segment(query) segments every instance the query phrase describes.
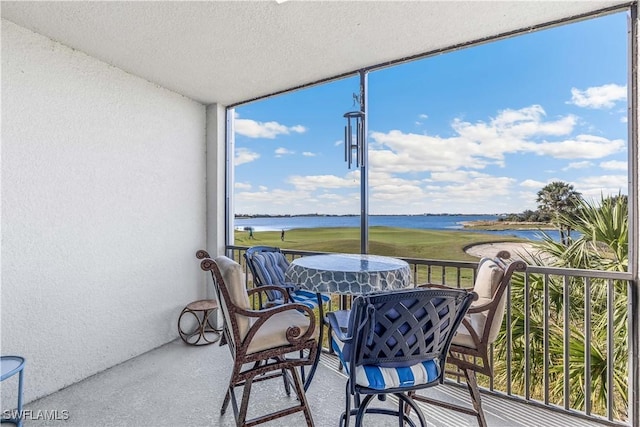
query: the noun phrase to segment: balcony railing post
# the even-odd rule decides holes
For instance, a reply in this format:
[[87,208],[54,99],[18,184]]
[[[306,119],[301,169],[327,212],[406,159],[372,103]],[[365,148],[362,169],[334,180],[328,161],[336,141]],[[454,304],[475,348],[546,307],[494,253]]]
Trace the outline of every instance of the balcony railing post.
[[607,388],[608,392],[607,397],[607,417],[609,420],[613,420],[614,398],[613,388],[614,360],[614,335],[613,326],[614,322],[613,313],[615,304],[614,301],[615,292],[612,280],[607,280],[607,314],[608,318],[607,327]]
[[[585,341],[584,346],[584,353],[588,355],[591,350],[591,280],[587,277],[584,281],[585,285],[584,294],[584,315],[585,319],[584,328]],[[585,362],[584,373],[585,403],[585,412],[587,415],[591,415],[591,358],[586,358]]]
[[570,344],[570,307],[571,303],[570,298],[570,278],[567,276],[563,276],[563,297],[564,301],[563,312],[563,374],[564,379],[563,396],[564,408],[568,411],[570,408],[570,385],[569,362],[570,352],[569,348]]
[[629,417],[630,425],[634,427],[640,427],[640,284],[629,280],[628,291],[628,319],[629,341],[629,382],[628,395]]
[[544,278],[544,289],[543,293],[544,297],[543,313],[544,317],[543,324],[543,354],[544,360],[543,364],[544,390],[543,389],[544,396],[543,401],[545,405],[549,405],[549,394],[550,354],[549,350],[550,346],[549,339],[550,314],[549,275],[545,273]]

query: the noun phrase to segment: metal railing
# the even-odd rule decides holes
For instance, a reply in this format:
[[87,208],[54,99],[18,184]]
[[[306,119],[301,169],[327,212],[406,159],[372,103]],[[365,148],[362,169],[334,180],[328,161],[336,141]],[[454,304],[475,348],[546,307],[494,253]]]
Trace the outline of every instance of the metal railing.
[[[631,313],[638,312],[637,302],[633,296],[631,273],[547,267],[530,265],[524,273],[514,273],[507,295],[508,301],[502,331],[492,350],[494,373],[492,378],[478,377],[485,392],[608,424],[639,426],[633,414],[638,412],[638,398],[632,389],[631,372],[638,372],[639,355],[631,354],[638,345],[632,345],[638,334],[634,329]],[[436,283],[456,287],[473,287],[477,262],[402,258],[410,264],[413,284]],[[227,254],[246,268],[243,254],[247,248],[242,246],[227,246]],[[322,253],[281,249],[289,259]],[[340,297],[331,309],[346,309],[350,307],[350,298]],[[247,273],[247,286],[252,286],[251,276]]]

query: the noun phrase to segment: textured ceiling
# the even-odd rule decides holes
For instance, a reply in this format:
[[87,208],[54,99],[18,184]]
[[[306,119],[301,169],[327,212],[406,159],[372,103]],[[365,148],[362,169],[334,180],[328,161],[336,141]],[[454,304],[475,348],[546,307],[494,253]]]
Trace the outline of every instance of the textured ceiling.
[[97,2],[83,1],[61,2],[2,2],[2,17],[145,79],[206,104],[215,103],[229,105],[378,64],[546,23],[629,2],[593,1],[321,1],[169,1]]

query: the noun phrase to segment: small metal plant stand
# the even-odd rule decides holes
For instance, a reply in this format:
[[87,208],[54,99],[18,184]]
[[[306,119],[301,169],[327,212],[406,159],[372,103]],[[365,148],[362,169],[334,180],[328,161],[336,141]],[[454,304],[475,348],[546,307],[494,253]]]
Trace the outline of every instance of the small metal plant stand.
[[[181,339],[187,344],[196,346],[212,344],[218,341],[221,335],[222,330],[215,327],[218,305],[217,301],[213,299],[205,299],[189,303],[182,311],[178,320],[178,329]],[[188,331],[183,330],[183,324],[189,321],[184,317],[189,314],[195,319],[195,326]]]

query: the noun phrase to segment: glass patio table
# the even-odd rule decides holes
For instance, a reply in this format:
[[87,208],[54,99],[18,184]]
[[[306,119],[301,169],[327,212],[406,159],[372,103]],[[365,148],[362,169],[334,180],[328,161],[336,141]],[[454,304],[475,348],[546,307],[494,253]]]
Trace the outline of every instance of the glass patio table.
[[[326,293],[346,295],[357,295],[374,292],[406,288],[410,286],[410,268],[408,262],[395,258],[375,255],[355,254],[325,254],[301,257],[292,261],[286,271],[285,276],[287,281],[298,285],[302,288],[316,293],[322,318],[322,305],[321,294]],[[318,344],[319,350],[305,382],[305,391],[308,387],[315,373],[322,349],[324,322],[321,318]]]

